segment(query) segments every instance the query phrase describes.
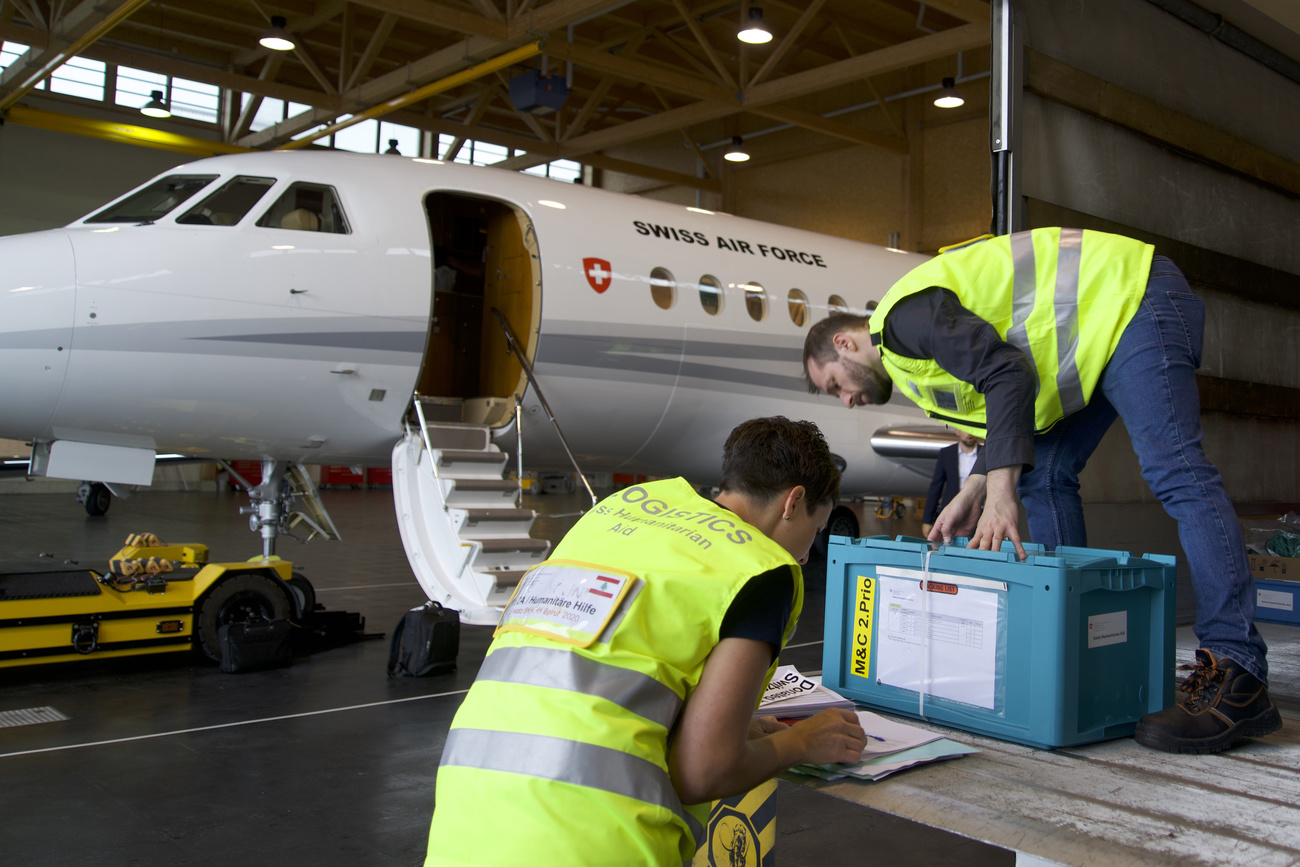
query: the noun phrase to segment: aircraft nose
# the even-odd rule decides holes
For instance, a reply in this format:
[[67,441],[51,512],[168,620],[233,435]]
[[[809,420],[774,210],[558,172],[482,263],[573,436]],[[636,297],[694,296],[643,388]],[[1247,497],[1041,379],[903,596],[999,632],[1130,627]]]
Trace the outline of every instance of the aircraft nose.
[[41,436],[50,423],[60,393],[70,357],[75,295],[75,273],[73,249],[67,233],[60,229],[0,238],[0,405],[6,409],[0,415],[0,438],[26,439]]

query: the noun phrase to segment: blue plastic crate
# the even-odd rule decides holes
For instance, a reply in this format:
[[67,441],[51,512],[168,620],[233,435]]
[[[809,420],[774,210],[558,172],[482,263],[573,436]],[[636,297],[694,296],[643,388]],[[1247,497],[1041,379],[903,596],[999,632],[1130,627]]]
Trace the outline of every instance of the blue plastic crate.
[[[948,545],[932,552],[924,540],[878,536],[854,540],[832,536],[828,551],[823,681],[829,687],[866,706],[1038,747],[1051,748],[1129,736],[1140,717],[1174,703],[1175,558],[1148,554],[1140,558],[1118,551],[1062,547],[1047,555],[1041,545],[1025,545],[1029,559],[1020,563],[1009,543],[996,553]],[[928,590],[921,587],[928,568]]]
[[1300,583],[1293,581],[1272,580],[1256,577],[1254,582],[1256,595],[1255,620],[1259,622],[1268,622],[1300,625]]

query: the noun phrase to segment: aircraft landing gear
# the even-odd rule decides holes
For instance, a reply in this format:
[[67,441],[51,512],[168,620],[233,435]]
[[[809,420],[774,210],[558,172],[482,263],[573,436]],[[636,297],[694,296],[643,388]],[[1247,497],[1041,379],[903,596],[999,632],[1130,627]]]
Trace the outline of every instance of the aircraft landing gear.
[[96,482],[83,482],[78,489],[77,501],[83,503],[87,514],[93,517],[103,516],[112,504],[112,494],[106,485]]
[[[317,535],[329,539],[338,539],[339,535],[325,509],[314,486],[302,466],[278,460],[263,459],[261,484],[254,486],[241,476],[225,461],[221,462],[227,471],[249,494],[252,505],[240,508],[241,514],[248,514],[250,530],[261,534],[264,560],[275,558],[277,536],[287,536],[305,544]],[[305,539],[297,536],[292,531],[300,524],[306,524],[309,531]]]

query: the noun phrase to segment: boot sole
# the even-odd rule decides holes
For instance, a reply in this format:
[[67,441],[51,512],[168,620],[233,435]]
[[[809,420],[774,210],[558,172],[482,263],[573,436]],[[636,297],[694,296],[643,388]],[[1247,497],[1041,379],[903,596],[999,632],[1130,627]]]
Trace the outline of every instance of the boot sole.
[[1280,729],[1283,723],[1275,704],[1255,718],[1243,721],[1210,738],[1198,739],[1179,738],[1161,730],[1148,730],[1139,721],[1134,734],[1135,741],[1144,746],[1166,752],[1188,754],[1208,754],[1224,751],[1242,739],[1263,737]]

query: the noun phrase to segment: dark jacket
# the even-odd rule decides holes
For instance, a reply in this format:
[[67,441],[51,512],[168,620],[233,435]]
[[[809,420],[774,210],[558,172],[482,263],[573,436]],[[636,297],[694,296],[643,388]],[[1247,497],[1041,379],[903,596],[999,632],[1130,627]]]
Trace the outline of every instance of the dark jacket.
[[[940,450],[934,473],[928,492],[922,522],[928,524],[933,524],[941,510],[948,505],[960,489],[960,480],[958,456],[959,446],[955,443]],[[983,447],[977,443],[976,450],[977,459]]]

